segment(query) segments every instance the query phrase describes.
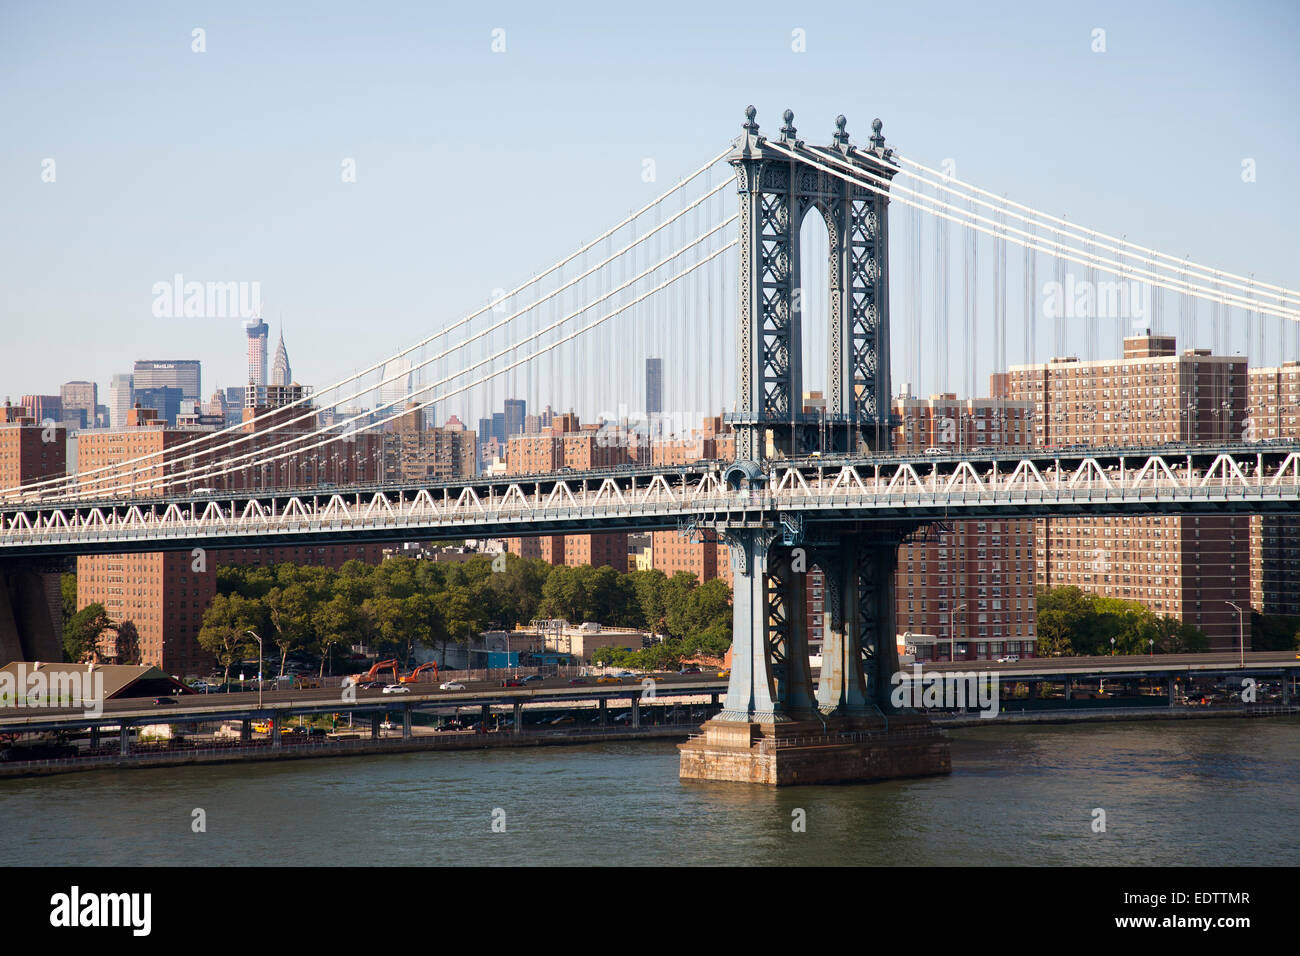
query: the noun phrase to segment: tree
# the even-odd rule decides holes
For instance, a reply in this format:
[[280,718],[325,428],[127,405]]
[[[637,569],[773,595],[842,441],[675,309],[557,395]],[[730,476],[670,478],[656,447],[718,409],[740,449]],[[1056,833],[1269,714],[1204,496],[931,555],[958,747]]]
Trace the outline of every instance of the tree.
[[139,665],[142,660],[142,652],[138,630],[132,621],[127,620],[118,623],[115,628],[117,633],[116,647],[117,651],[116,660],[117,664],[128,664]]
[[1283,615],[1264,615],[1251,611],[1251,649],[1255,651],[1283,651],[1300,649],[1300,617]]
[[62,621],[63,627],[66,630],[77,611],[77,577],[75,573],[66,573],[61,576]]
[[548,576],[543,586],[539,612],[543,617],[564,619],[574,623],[580,623],[585,617],[588,604],[588,595],[586,583],[579,567],[556,566]]
[[469,588],[463,584],[448,589],[436,597],[438,630],[437,639],[441,642],[442,650],[441,658],[445,661],[448,640],[468,643],[472,635],[476,622]]
[[229,683],[230,666],[236,661],[242,659],[254,643],[247,633],[259,623],[260,608],[257,602],[249,600],[237,592],[227,595],[217,594],[204,612],[198,636],[199,645],[214,656],[224,671],[224,683]]
[[314,611],[312,621],[322,655],[319,675],[323,676],[327,659],[331,658],[334,646],[347,641],[354,636],[357,624],[357,609],[348,598],[341,594],[337,594]]
[[664,627],[667,633],[678,638],[687,636],[692,628],[690,604],[690,596],[697,586],[697,580],[694,574],[680,570],[667,580],[664,593]]
[[293,650],[306,646],[312,638],[312,603],[307,588],[297,582],[284,588],[277,585],[268,591],[262,601],[267,613],[273,640],[281,654],[279,673],[284,674],[288,654]]
[[64,652],[68,661],[78,663],[92,656],[98,657],[98,645],[101,634],[114,626],[103,605],[99,603],[91,603],[74,614],[64,632]]

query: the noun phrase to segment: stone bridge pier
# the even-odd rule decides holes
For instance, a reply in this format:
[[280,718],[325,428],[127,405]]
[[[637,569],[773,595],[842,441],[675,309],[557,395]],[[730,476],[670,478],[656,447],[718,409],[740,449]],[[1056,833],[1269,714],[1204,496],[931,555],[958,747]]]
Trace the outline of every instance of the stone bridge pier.
[[[734,781],[780,785],[867,781],[951,772],[949,741],[922,714],[901,712],[891,705],[892,677],[898,672],[893,585],[898,545],[911,527],[845,529],[822,541],[809,541],[766,526],[723,529],[731,553],[733,577],[733,663],[723,711],[704,725],[703,734],[680,746],[680,776],[686,780]],[[819,674],[811,668],[808,641],[811,621],[807,598],[807,575],[816,566],[825,578],[822,658]]]

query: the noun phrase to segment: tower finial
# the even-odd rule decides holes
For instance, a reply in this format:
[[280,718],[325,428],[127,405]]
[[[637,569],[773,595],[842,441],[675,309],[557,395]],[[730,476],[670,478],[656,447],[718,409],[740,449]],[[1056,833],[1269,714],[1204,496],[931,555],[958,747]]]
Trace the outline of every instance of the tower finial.
[[872,123],[873,134],[870,138],[870,141],[874,147],[880,148],[884,148],[885,139],[882,133],[883,123],[879,118],[875,118]]
[[743,128],[756,133],[759,127],[755,120],[756,116],[756,109],[752,104],[745,108],[746,123],[743,124]]
[[784,125],[782,126],[780,131],[783,140],[789,142],[795,142],[797,130],[793,125],[794,114],[792,110],[786,109],[783,114]]
[[833,135],[833,139],[838,146],[847,147],[849,140],[849,135],[846,130],[847,119],[843,114],[839,114],[835,120],[836,131]]

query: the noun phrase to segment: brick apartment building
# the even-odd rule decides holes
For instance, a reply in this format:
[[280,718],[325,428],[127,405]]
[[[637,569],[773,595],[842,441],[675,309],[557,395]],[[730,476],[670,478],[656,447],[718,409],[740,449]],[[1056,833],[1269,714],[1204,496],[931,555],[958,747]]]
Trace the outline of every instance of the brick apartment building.
[[[78,607],[101,602],[112,621],[131,621],[138,631],[141,661],[180,676],[204,675],[215,665],[212,657],[197,644],[202,615],[216,592],[216,570],[220,565],[294,563],[337,567],[354,558],[373,563],[381,562],[383,545],[360,543],[341,545],[311,545],[210,551],[199,562],[190,551],[78,557]],[[137,480],[139,494],[150,491],[150,483],[192,468],[196,463],[179,460],[198,449],[201,463],[213,461],[219,454],[200,445],[180,450],[177,446],[212,433],[209,429],[181,429],[164,427],[152,409],[132,408],[126,428],[83,431],[79,438],[78,474],[146,455],[160,456]],[[229,490],[327,482],[339,484],[373,479],[380,449],[377,435],[359,434],[335,451],[333,446],[300,451],[281,462],[262,460],[223,476],[203,476],[189,483]],[[264,432],[247,414],[245,429],[253,435],[249,443],[234,450],[237,456],[288,440],[286,431]],[[122,469],[111,470],[83,480],[85,487],[109,487],[121,480]],[[100,648],[107,655],[118,653],[111,637]]]
[[[896,625],[899,633],[911,632],[919,660],[972,659],[995,659],[1008,653],[1031,657],[1036,651],[1036,605],[1034,591],[1034,521],[1028,519],[959,521],[927,528],[899,548],[896,578]],[[923,400],[904,394],[893,401],[895,451],[917,453],[927,449],[1022,448],[1031,444],[1034,403],[996,398],[960,399],[947,392]]]
[[[1243,356],[1214,356],[1207,350],[1176,350],[1174,337],[1145,334],[1124,339],[1123,358],[1083,362],[1075,358],[1058,358],[1046,363],[1010,367],[1007,373],[994,376],[994,391],[1014,400],[1035,403],[1034,442],[1047,447],[1076,444],[1126,446],[1181,442],[1225,443],[1241,440],[1247,419],[1247,362]],[[1186,516],[1039,519],[1035,526],[1036,580],[1040,587],[1076,586],[1098,594],[1139,602],[1161,615],[1169,614],[1206,632],[1213,650],[1237,647],[1239,618],[1227,601],[1245,607],[1251,598],[1250,517]]]
[[[62,425],[42,425],[23,407],[6,403],[0,410],[0,494],[39,481],[63,476],[66,468],[66,428]],[[0,665],[15,659],[44,659],[61,651],[62,633],[62,608],[60,562],[42,563],[22,562],[6,570],[16,573],[17,579],[30,573],[39,581],[52,630],[42,636],[27,635],[19,639],[21,611],[15,612],[13,595],[6,592],[17,581],[0,572]]]
[[[1300,616],[1300,517],[1285,515],[1258,515],[1250,517],[1250,543],[1251,607],[1260,614]],[[1244,437],[1249,441],[1300,438],[1300,362],[1291,361],[1279,367],[1250,369],[1248,375],[1248,417]]]
[[422,410],[414,408],[393,420],[390,431],[383,433],[383,477],[389,481],[439,481],[472,476],[476,473],[478,450],[477,435],[458,423],[440,427],[424,427]]
[[[613,467],[633,461],[625,444],[612,441],[595,426],[581,426],[575,414],[555,415],[549,428],[537,434],[520,434],[509,437],[506,449],[506,474],[530,474],[552,472],[567,468],[576,471],[587,471]],[[628,534],[616,533],[556,535],[507,539],[507,546],[511,553],[527,558],[541,558],[553,565],[581,566],[610,566],[621,573],[628,571]]]
[[[728,548],[711,532],[705,532],[696,538],[688,538],[675,531],[652,532],[651,559],[653,568],[661,571],[670,577],[679,572],[693,573],[701,584],[720,577],[731,587],[732,577]],[[690,438],[682,439],[663,439],[650,442],[650,461],[657,466],[681,465],[708,460],[731,461],[734,457],[734,434],[719,416],[708,417]]]

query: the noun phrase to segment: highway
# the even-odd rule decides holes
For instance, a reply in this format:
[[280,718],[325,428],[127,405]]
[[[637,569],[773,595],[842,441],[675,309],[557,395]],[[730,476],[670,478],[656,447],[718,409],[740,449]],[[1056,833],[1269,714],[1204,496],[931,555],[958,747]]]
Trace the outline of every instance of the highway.
[[[264,691],[260,705],[257,692],[178,695],[174,704],[154,705],[151,697],[106,701],[100,723],[123,719],[134,723],[211,721],[245,718],[277,712],[297,714],[397,710],[407,707],[471,707],[574,702],[638,698],[646,691],[641,681],[653,676],[656,699],[726,693],[727,680],[710,671],[695,675],[664,673],[624,679],[618,684],[599,684],[594,677],[584,678],[588,683],[571,685],[568,678],[549,678],[521,687],[502,688],[500,680],[467,682],[463,691],[440,690],[436,682],[408,685],[409,693],[386,694],[380,689],[357,689],[355,701],[345,701],[339,688]],[[1002,681],[1078,678],[1134,678],[1172,674],[1213,676],[1243,672],[1238,652],[1144,656],[1031,658],[1015,662],[965,661],[921,664],[922,673],[997,672]],[[0,709],[0,731],[61,729],[87,726],[85,710],[79,707],[50,708],[26,706]],[[1253,652],[1245,655],[1245,672],[1300,674],[1300,660],[1294,652]],[[906,677],[913,675],[913,664],[900,668]]]
[[[986,660],[933,663],[921,662],[923,671],[943,672],[960,671],[998,672],[1004,679],[1045,678],[1073,676],[1137,676],[1172,672],[1197,672],[1224,673],[1242,669],[1240,651],[1207,653],[1156,655],[1127,655],[1096,657],[1037,657],[1002,663]],[[1292,651],[1248,652],[1244,655],[1246,669],[1285,669],[1300,673],[1300,655]],[[901,669],[908,672],[910,665]]]
[[[568,678],[548,678],[521,688],[502,688],[500,680],[467,682],[463,691],[440,690],[437,683],[406,685],[413,689],[408,693],[386,694],[379,690],[357,689],[355,702],[345,701],[339,688],[263,692],[260,707],[257,692],[178,695],[175,704],[155,705],[149,697],[106,701],[101,722],[108,718],[138,722],[188,722],[246,718],[278,711],[296,714],[398,710],[406,706],[507,706],[515,704],[554,703],[640,698],[646,691],[641,678],[625,678],[620,684],[598,684],[593,676],[587,684],[571,685]],[[0,709],[0,732],[85,726],[87,722],[84,707],[49,708],[28,706]],[[655,699],[726,692],[726,682],[713,671],[697,675],[653,674]]]

